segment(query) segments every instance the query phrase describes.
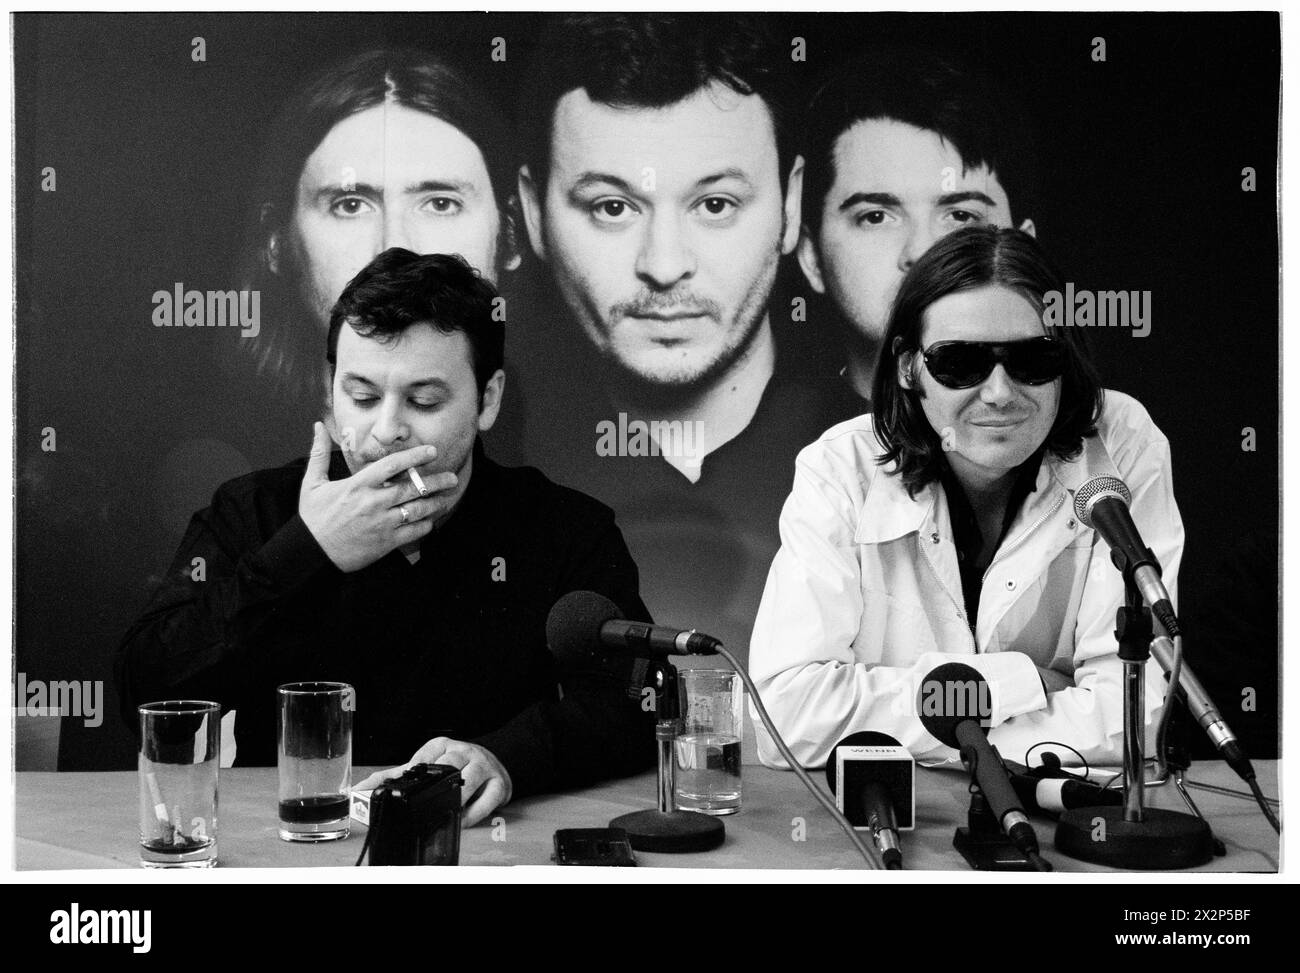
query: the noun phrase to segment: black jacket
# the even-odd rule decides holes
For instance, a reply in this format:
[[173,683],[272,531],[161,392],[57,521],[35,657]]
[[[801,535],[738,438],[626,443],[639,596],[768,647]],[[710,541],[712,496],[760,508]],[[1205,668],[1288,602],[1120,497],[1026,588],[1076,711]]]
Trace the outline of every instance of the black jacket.
[[[115,672],[126,721],[136,727],[136,705],[161,698],[209,698],[236,712],[237,764],[272,764],[276,758],[275,687],[294,680],[333,680],[351,683],[357,692],[352,759],[357,766],[401,764],[433,736],[478,742],[494,753],[511,774],[515,797],[635,772],[654,763],[653,716],[640,706],[630,660],[617,658],[580,672],[559,674],[545,643],[545,623],[552,604],[569,590],[595,590],[614,600],[628,618],[650,620],[638,593],[638,572],[610,509],[581,493],[556,485],[532,468],[502,468],[489,460],[477,447],[470,484],[450,518],[422,541],[420,560],[413,565],[397,550],[362,570],[346,574],[335,568],[296,512],[306,459],[232,480],[218,489],[210,506],[193,517],[166,579],[120,645]],[[331,480],[350,475],[340,452],[331,459]]]

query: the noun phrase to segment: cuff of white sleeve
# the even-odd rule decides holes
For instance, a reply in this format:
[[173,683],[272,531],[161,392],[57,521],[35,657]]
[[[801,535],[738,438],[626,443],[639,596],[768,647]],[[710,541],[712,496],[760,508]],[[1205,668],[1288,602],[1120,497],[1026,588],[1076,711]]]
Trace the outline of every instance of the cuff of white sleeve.
[[1010,651],[976,656],[966,661],[982,675],[989,685],[991,710],[988,723],[989,728],[998,726],[1018,716],[1043,709],[1048,704],[1038,669],[1026,654]]

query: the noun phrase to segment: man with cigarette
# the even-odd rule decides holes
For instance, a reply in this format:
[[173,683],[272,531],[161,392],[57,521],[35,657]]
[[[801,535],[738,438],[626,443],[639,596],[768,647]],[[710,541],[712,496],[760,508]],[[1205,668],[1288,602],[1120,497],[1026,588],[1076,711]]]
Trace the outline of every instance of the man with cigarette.
[[503,325],[493,317],[496,290],[457,256],[415,254],[395,247],[381,254],[349,284],[333,309],[326,346],[331,378],[328,425],[316,423],[310,457],[234,480],[217,489],[211,506],[195,515],[165,580],[118,650],[117,679],[127,721],[133,723],[137,704],[160,698],[204,698],[235,710],[239,764],[271,764],[275,758],[275,687],[290,681],[329,680],[351,683],[358,693],[353,763],[367,766],[433,761],[462,769],[467,824],[476,823],[513,797],[638,771],[653,761],[653,719],[630,693],[631,660],[614,661],[560,676],[546,647],[545,622],[552,603],[572,590],[595,590],[614,600],[628,618],[650,619],[638,593],[638,572],[609,509],[578,492],[555,485],[535,469],[506,469],[489,460],[478,440],[497,417],[504,392]]

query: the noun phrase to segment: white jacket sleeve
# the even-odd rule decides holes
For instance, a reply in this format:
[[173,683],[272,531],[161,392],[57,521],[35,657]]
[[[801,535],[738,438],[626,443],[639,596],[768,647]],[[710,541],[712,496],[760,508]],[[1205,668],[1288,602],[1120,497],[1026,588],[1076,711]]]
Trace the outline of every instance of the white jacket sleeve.
[[[770,570],[751,641],[749,666],[761,699],[797,761],[806,766],[823,766],[833,746],[847,734],[868,728],[891,734],[918,756],[949,759],[953,753],[924,731],[915,712],[919,683],[935,666],[957,660],[975,668],[989,682],[993,726],[1046,704],[1035,665],[1022,653],[1008,652],[985,655],[924,652],[902,667],[858,662],[852,648],[864,611],[889,611],[888,604],[865,605],[855,535],[863,485],[850,460],[815,443],[798,456],[793,489],[780,519],[781,545]],[[784,768],[786,764],[754,714],[759,759],[768,766]]]

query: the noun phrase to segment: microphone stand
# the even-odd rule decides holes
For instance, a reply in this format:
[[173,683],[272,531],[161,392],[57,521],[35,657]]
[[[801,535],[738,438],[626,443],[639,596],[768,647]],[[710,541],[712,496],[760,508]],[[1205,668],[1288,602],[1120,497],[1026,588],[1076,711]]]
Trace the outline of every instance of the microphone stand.
[[725,829],[722,820],[700,813],[675,809],[675,767],[674,742],[681,729],[679,696],[676,669],[662,659],[650,659],[645,683],[653,689],[657,716],[656,743],[658,750],[657,784],[658,808],[624,814],[610,821],[609,827],[626,830],[633,849],[640,851],[675,853],[703,852],[718,847],[725,840]]
[[1166,870],[1194,867],[1210,862],[1214,854],[1214,842],[1209,826],[1203,819],[1178,812],[1144,807],[1144,676],[1154,632],[1151,618],[1124,554],[1117,548],[1111,551],[1112,560],[1124,575],[1126,604],[1118,609],[1115,634],[1124,671],[1123,777],[1125,798],[1122,806],[1081,808],[1062,812],[1055,833],[1055,849],[1078,860],[1116,867],[1155,870]]

